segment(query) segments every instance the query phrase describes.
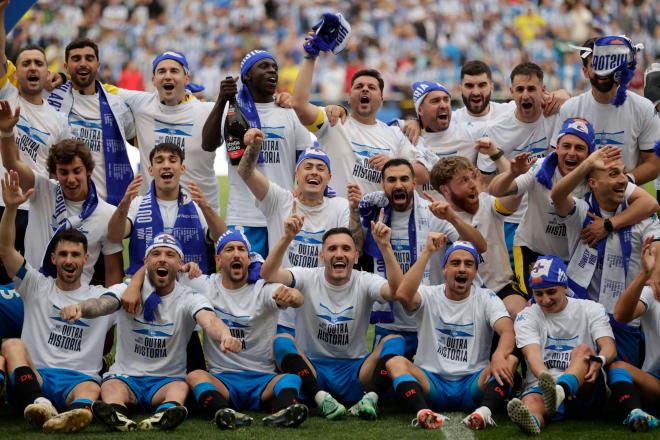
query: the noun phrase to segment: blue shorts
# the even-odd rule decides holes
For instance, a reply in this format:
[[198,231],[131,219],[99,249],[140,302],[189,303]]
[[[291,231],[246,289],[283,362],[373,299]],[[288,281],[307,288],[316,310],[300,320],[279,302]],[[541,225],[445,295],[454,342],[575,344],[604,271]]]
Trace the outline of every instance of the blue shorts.
[[[320,389],[330,393],[339,400],[345,403],[351,403],[359,401],[363,396],[365,391],[359,379],[359,371],[367,356],[363,358],[357,359],[348,359],[318,358],[311,361],[317,373],[317,381]],[[312,399],[315,396],[305,396]]]
[[611,318],[610,321],[615,340],[617,352],[617,360],[622,360],[629,363],[637,368],[641,368],[642,362],[640,350],[642,339],[641,327],[634,327],[618,323]]
[[0,340],[6,338],[20,338],[23,322],[24,310],[22,300],[19,294],[14,291],[14,283],[8,283],[10,284],[0,285]]
[[380,341],[380,340],[386,336],[394,334],[395,335],[399,335],[403,337],[405,341],[405,357],[411,360],[416,353],[418,344],[417,332],[398,331],[394,330],[387,329],[376,325],[375,330],[372,351]]
[[294,337],[295,339],[295,328],[290,327],[278,324],[276,330],[276,334],[288,334]]
[[258,253],[265,259],[267,258],[269,248],[268,243],[268,235],[266,227],[258,227],[244,226],[228,225],[227,227],[231,229],[242,229],[243,234],[248,238],[250,245],[251,251]]
[[149,412],[152,408],[152,404],[153,396],[164,386],[175,381],[184,381],[184,378],[174,377],[150,376],[132,376],[117,374],[107,374],[103,379],[104,384],[107,380],[117,379],[125,383],[134,394],[139,405],[144,410]]
[[[46,398],[52,402],[59,411],[63,411],[67,409],[66,401],[69,394],[75,387],[81,383],[89,381],[99,384],[95,378],[75,370],[52,368],[42,368],[37,370],[42,379],[41,391]],[[11,397],[13,390],[12,381],[10,381],[7,389],[10,401],[15,400]]]
[[423,370],[426,375],[430,385],[429,395],[425,397],[433,410],[440,411],[457,411],[470,412],[477,408],[483,397],[483,392],[479,389],[478,380],[483,370],[464,377],[457,380],[448,380],[441,377],[440,375]]
[[505,221],[504,223],[505,241],[509,256],[510,260],[511,267],[514,267],[513,248],[513,243],[516,232],[518,228],[519,224],[515,223],[510,223]]
[[224,372],[212,375],[224,384],[229,392],[231,403],[234,408],[238,410],[243,410],[258,411],[261,406],[261,396],[264,390],[267,386],[277,375],[274,373],[266,373],[250,371],[244,371],[240,372]]

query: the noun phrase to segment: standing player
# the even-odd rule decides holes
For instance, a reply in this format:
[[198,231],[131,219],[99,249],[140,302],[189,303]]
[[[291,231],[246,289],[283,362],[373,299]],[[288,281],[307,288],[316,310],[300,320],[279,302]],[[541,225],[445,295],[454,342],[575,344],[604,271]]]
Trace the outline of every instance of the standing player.
[[248,276],[250,244],[240,231],[229,230],[219,239],[216,257],[220,272],[213,275],[189,280],[183,279],[183,283],[194,287],[207,296],[219,318],[226,322],[231,332],[242,343],[242,351],[238,353],[223,353],[206,334],[204,344],[210,372],[199,370],[188,373],[187,381],[203,411],[213,419],[220,429],[229,429],[251,423],[251,418],[234,410],[271,408],[272,414],[263,419],[264,425],[296,427],[306,419],[308,411],[306,406],[298,403],[301,380],[298,376],[287,374],[276,374],[275,369],[272,338],[275,334],[280,310],[290,307],[300,307],[305,299],[299,291],[276,284],[267,283],[262,279],[253,282]]
[[[241,88],[238,92],[234,78],[227,78],[221,82],[219,99],[204,126],[202,146],[208,151],[213,151],[222,143],[221,128],[226,105],[231,97],[236,96],[239,106],[253,128],[261,129],[265,135],[257,165],[261,173],[270,181],[288,191],[293,191],[294,176],[297,154],[311,146],[311,138],[292,110],[278,106],[274,97],[278,80],[278,65],[273,55],[263,50],[253,50],[246,55],[241,62]],[[245,183],[239,176],[235,167],[229,166],[229,195],[226,221],[231,228],[240,227],[249,239],[254,251],[266,257],[269,249],[267,223],[263,213],[256,208],[254,197]]]
[[[168,234],[161,233],[155,237],[145,254],[145,268],[149,282],[145,282],[144,271],[140,271],[131,281],[128,289],[140,289],[144,305],[142,312],[133,316],[120,309],[121,296],[127,289],[126,284],[113,287],[113,294],[64,308],[61,314],[64,319],[71,320],[109,315],[117,311],[117,349],[115,362],[104,376],[101,392],[102,401],[96,401],[93,405],[94,414],[112,429],[120,431],[162,429],[173,429],[185,419],[187,411],[183,405],[189,390],[185,380],[185,347],[197,323],[223,350],[240,351],[240,342],[232,336],[226,325],[213,314],[213,309],[204,296],[178,283],[176,277],[183,260],[183,253],[176,239]],[[128,418],[128,405],[139,406],[144,410],[154,409],[154,414],[138,424]]]
[[83,142],[89,146],[94,161],[97,165],[93,171],[92,178],[97,185],[99,198],[115,206],[119,203],[133,177],[132,171],[126,149],[126,140],[135,137],[134,121],[130,110],[120,98],[107,93],[96,78],[100,64],[98,46],[90,39],[77,39],[68,44],[65,50],[65,61],[64,66],[71,79],[66,83],[56,88],[46,100],[56,110],[66,116],[73,137]]
[[[608,145],[620,147],[629,180],[633,183],[641,184],[655,179],[660,171],[660,158],[655,156],[653,150],[655,142],[660,138],[660,119],[656,117],[653,103],[639,95],[627,92],[627,86],[635,71],[637,47],[625,36],[607,36],[585,42],[581,54],[583,61],[583,72],[591,84],[591,90],[570,99],[562,106],[554,133],[559,132],[561,122],[576,115],[593,123],[596,139],[596,147],[601,148]],[[557,145],[556,133],[553,139],[553,145]]]
[[[20,190],[18,174],[13,170],[4,175],[2,183],[3,197],[6,207],[0,223],[0,256],[7,271],[14,279],[25,308],[25,323],[20,339],[11,339],[4,341],[2,348],[9,380],[8,393],[11,402],[19,409],[30,424],[47,432],[74,432],[82,429],[92,421],[91,405],[100,393],[98,372],[101,368],[103,343],[107,331],[112,325],[112,319],[61,319],[60,310],[71,304],[103,297],[110,292],[99,286],[90,286],[80,279],[87,259],[87,240],[81,232],[71,229],[58,232],[53,239],[53,252],[49,256],[56,269],[56,278],[44,275],[30,265],[13,247],[15,230],[14,222],[18,206],[28,198],[34,190],[29,190],[24,193]],[[70,409],[58,415],[57,410]]]
[[[482,429],[494,424],[491,412],[503,409],[505,396],[512,386],[517,360],[512,354],[514,347],[513,324],[502,301],[492,291],[472,285],[479,266],[479,255],[471,242],[457,241],[446,250],[442,263],[446,283],[438,286],[420,286],[424,270],[432,253],[443,247],[448,239],[444,234],[430,233],[424,250],[415,265],[406,273],[396,293],[396,298],[417,321],[419,343],[414,363],[400,355],[387,360],[386,367],[391,376],[398,401],[416,414],[415,422],[425,429],[436,429],[442,426],[444,417],[434,411],[452,410],[473,411],[463,422],[471,429]],[[489,364],[490,347],[494,332],[499,335],[499,342]]]
[[508,403],[507,409],[510,418],[526,433],[538,434],[549,420],[560,420],[571,415],[583,418],[591,412],[597,412],[606,398],[604,377],[600,373],[601,367],[609,365],[616,355],[614,339],[604,306],[591,301],[570,297],[566,267],[561,259],[555,256],[540,256],[531,270],[529,284],[533,290],[534,304],[520,312],[515,323],[516,344],[522,349],[528,369],[522,400],[515,398]]

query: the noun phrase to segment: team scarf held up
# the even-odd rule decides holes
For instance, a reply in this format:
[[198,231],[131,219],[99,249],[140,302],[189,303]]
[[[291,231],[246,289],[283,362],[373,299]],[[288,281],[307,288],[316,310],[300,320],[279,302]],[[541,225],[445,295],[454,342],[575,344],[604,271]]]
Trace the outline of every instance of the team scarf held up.
[[346,48],[351,32],[351,27],[341,13],[327,13],[322,14],[321,20],[317,24],[313,26],[314,35],[306,38],[303,48],[309,58],[316,58],[322,52],[332,52],[336,55]]
[[[557,147],[563,135],[570,134],[575,135],[584,141],[587,144],[589,155],[595,151],[595,132],[591,123],[582,119],[568,118],[563,123],[557,138]],[[537,181],[550,190],[553,186],[552,178],[558,165],[558,156],[555,150],[544,159],[540,169],[536,176]]]
[[[130,264],[127,273],[134,274],[143,264],[143,258],[147,248],[147,244],[156,236],[164,231],[164,224],[156,196],[155,181],[152,180],[150,190],[143,198],[139,206],[133,226],[133,230],[130,237],[129,250]],[[180,189],[178,200],[178,209],[176,219],[171,233],[182,245],[182,249],[186,250],[184,254],[184,262],[194,262],[198,264],[203,272],[207,273],[208,269],[204,231],[194,202],[188,198]]]
[[95,185],[91,179],[88,179],[88,193],[83,203],[80,214],[69,217],[66,216],[67,210],[63,193],[59,181],[55,187],[55,208],[54,213],[57,229],[53,231],[51,238],[46,248],[42,261],[40,272],[47,276],[55,278],[57,274],[56,269],[51,259],[51,254],[54,250],[52,243],[55,236],[59,233],[69,229],[78,229],[87,218],[89,218],[98,206],[98,197]]
[[[161,247],[166,247],[175,250],[181,259],[183,260],[184,257],[181,245],[175,237],[166,233],[161,233],[155,237],[146,250],[144,256],[146,257],[154,248]],[[147,298],[144,302],[144,306],[143,315],[146,321],[151,322],[156,321],[156,310],[158,305],[162,303],[162,299],[158,293],[154,291]]]
[[[126,149],[124,136],[118,124],[116,116],[108,99],[106,92],[99,81],[96,81],[96,92],[99,98],[99,108],[101,120],[102,141],[106,175],[106,186],[107,202],[117,207],[123,197],[127,188],[134,176]],[[69,81],[52,91],[46,101],[68,117],[73,107],[75,97],[72,83]]]
[[254,284],[261,278],[260,274],[261,268],[264,262],[263,258],[260,254],[251,251],[251,247],[248,239],[241,230],[229,229],[219,237],[215,253],[220,254],[226,245],[231,242],[236,241],[243,243],[243,244],[247,250],[249,256],[248,271],[248,278],[247,280],[248,284]]

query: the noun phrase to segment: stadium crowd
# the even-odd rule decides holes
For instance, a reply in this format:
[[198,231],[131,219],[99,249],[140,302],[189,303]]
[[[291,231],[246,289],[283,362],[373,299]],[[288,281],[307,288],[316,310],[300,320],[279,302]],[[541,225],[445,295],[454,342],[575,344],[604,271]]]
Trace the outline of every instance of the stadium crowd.
[[[442,428],[447,410],[464,412],[466,429],[493,429],[497,418],[507,417],[529,435],[570,417],[611,417],[635,432],[657,429],[660,397],[660,205],[642,185],[657,183],[660,169],[660,65],[656,64],[658,25],[652,2],[482,2],[266,2],[68,1],[56,7],[38,3],[9,34],[3,20],[14,4],[0,0],[0,156],[4,170],[0,188],[0,390],[30,425],[47,432],[78,432],[96,419],[116,431],[175,429],[193,407],[223,430],[252,424],[245,411],[264,411],[263,425],[297,427],[307,419],[312,405],[329,421],[349,416],[375,421],[379,404],[395,401],[422,429]],[[384,122],[378,119],[389,89],[410,100],[412,117]],[[227,215],[220,216],[219,189],[212,165],[218,153],[229,157]],[[139,150],[141,174],[135,175],[127,156],[133,147]],[[370,324],[375,324],[370,348],[365,340]],[[200,84],[212,93],[199,100]],[[510,102],[491,101],[497,91]],[[452,97],[465,106],[452,110]],[[138,424],[135,413],[150,413]]]

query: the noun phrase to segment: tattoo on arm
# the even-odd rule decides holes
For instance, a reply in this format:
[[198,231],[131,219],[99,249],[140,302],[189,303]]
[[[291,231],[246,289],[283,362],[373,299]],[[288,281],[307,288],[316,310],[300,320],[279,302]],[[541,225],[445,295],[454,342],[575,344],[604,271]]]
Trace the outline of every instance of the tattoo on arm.
[[80,303],[81,309],[82,317],[87,318],[94,318],[107,315],[112,313],[118,309],[120,303],[116,297],[109,295],[104,295],[99,298],[88,299]]
[[349,228],[353,236],[356,246],[358,250],[362,251],[364,239],[364,234],[362,229],[360,216],[359,211],[355,210],[351,210],[349,220]]
[[237,173],[244,179],[249,178],[253,173],[256,167],[256,163],[261,149],[260,146],[254,145],[248,145],[238,166]]

